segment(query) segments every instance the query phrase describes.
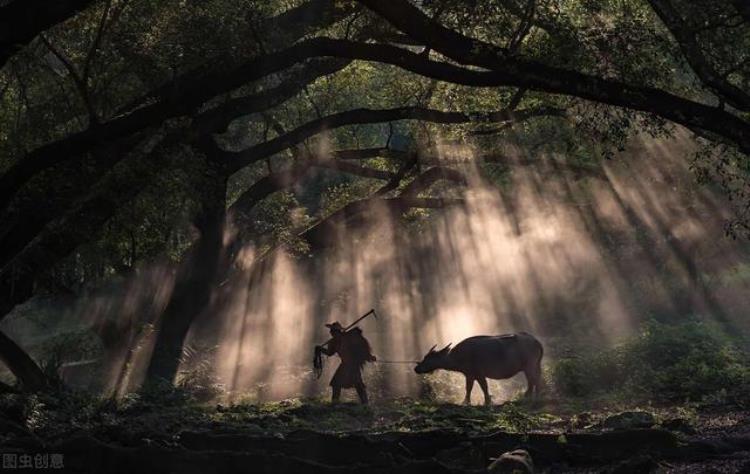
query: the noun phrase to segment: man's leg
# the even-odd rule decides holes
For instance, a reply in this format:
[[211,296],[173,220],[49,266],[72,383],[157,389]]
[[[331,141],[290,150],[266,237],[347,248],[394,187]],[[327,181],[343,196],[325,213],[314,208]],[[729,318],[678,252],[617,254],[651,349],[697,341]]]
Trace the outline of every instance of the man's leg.
[[362,383],[358,383],[355,387],[360,400],[362,404],[368,404],[368,397],[365,385]]

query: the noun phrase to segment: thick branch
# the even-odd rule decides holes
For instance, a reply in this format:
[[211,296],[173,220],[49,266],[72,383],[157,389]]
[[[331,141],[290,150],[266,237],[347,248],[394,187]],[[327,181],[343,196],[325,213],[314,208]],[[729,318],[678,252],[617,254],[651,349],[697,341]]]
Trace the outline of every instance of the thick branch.
[[306,85],[311,84],[321,77],[329,75],[339,71],[348,65],[351,61],[334,58],[312,59],[308,63],[287,75],[279,85],[256,94],[234,98],[203,112],[194,119],[196,123],[195,134],[222,133],[232,121],[244,115],[266,111],[293,97],[301,91]]
[[23,385],[26,390],[33,391],[42,390],[48,386],[48,382],[43,372],[36,363],[16,342],[0,331],[0,359]]
[[261,200],[276,192],[293,186],[303,178],[308,175],[313,167],[319,167],[336,170],[345,173],[368,178],[386,180],[390,179],[395,175],[389,172],[366,167],[340,160],[323,157],[308,157],[307,159],[284,170],[267,175],[255,182],[230,206],[230,215],[239,212],[248,212]]
[[729,104],[740,110],[746,111],[750,110],[750,96],[744,91],[725,80],[719,72],[714,69],[700,47],[694,33],[685,22],[669,0],[649,0],[650,5],[676,40],[685,58],[692,69],[704,85],[716,93]]
[[376,196],[383,196],[399,187],[401,183],[414,169],[418,167],[419,161],[418,153],[413,152],[405,155],[401,159],[403,161],[396,174],[384,185],[377,190],[374,194]]
[[440,180],[446,180],[461,184],[466,184],[466,177],[460,172],[454,169],[441,166],[436,166],[427,170],[418,176],[403,189],[400,196],[406,198],[415,197],[420,193],[428,189],[431,185]]
[[297,183],[300,179],[308,174],[311,168],[312,164],[306,161],[302,163],[296,164],[289,168],[278,172],[267,175],[255,182],[245,191],[240,196],[230,207],[229,211],[229,215],[235,215],[239,212],[248,212],[259,202],[271,194],[290,187]]
[[[454,112],[448,112],[418,107],[402,107],[391,109],[355,109],[330,115],[307,123],[285,134],[238,152],[224,151],[222,159],[229,170],[236,171],[252,163],[290,147],[318,133],[329,130],[349,125],[378,123],[402,120],[420,120],[429,122],[447,124],[470,123],[489,123],[510,121],[519,116],[525,116],[524,111],[513,112],[508,110],[476,113]],[[534,116],[564,116],[564,110],[551,108],[535,109]]]

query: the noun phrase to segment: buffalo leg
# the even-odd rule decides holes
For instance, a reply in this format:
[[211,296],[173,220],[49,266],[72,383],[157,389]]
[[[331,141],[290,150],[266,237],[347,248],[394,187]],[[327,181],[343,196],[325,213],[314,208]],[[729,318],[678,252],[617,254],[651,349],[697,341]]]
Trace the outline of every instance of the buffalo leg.
[[527,390],[525,393],[525,398],[530,398],[534,395],[538,397],[539,393],[539,388],[541,380],[541,368],[537,366],[538,367],[533,367],[524,371],[527,381]]
[[341,392],[341,388],[342,387],[336,385],[332,386],[332,403],[337,403],[340,399]]
[[529,398],[532,397],[535,384],[532,382],[532,378],[528,372],[524,374],[526,374],[527,382],[527,389],[524,395],[525,398]]
[[486,406],[490,406],[492,404],[491,399],[488,388],[487,379],[483,377],[481,377],[477,379],[477,380],[484,394],[485,400],[485,404]]
[[471,404],[471,395],[475,380],[474,378],[467,376],[466,377],[466,393],[465,398],[463,402],[466,406]]

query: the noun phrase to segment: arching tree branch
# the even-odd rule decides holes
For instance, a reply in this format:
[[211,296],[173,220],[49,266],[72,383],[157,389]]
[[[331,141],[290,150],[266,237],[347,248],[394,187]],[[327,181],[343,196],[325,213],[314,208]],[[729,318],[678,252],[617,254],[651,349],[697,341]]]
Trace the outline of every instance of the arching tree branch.
[[[410,193],[404,193],[394,198],[384,198],[376,193],[370,197],[352,202],[343,207],[315,224],[299,235],[310,245],[310,251],[313,253],[336,244],[343,230],[348,233],[359,229],[371,223],[378,215],[371,211],[380,208],[395,218],[412,208],[429,208],[440,209],[449,206],[464,204],[463,199],[433,198],[419,198]],[[425,182],[430,181],[434,178],[422,178],[422,174],[414,181]]]
[[717,133],[733,141],[743,152],[750,153],[750,124],[731,113],[677,96],[659,89],[633,85],[523,59],[508,55],[505,50],[489,43],[464,36],[433,21],[420,10],[405,0],[382,2],[375,0],[358,0],[402,31],[453,60],[463,64],[478,66],[495,72],[499,81],[504,85],[522,87],[545,92],[564,94],[616,106],[652,113],[685,126],[699,128]]
[[515,111],[505,110],[475,113],[457,112],[449,112],[419,107],[401,107],[390,109],[355,109],[330,115],[307,123],[285,134],[238,152],[226,151],[218,152],[225,166],[231,171],[235,171],[252,163],[295,145],[312,136],[321,132],[349,125],[378,123],[402,120],[419,120],[429,122],[447,124],[474,123],[490,123],[512,121],[517,118],[526,119],[531,117],[552,116],[560,117],[565,115],[565,110],[549,107],[544,107],[536,109]]
[[286,75],[280,84],[276,86],[256,94],[233,98],[199,114],[194,120],[195,124],[194,133],[198,135],[223,132],[232,121],[242,116],[266,111],[278,105],[300,93],[305,87],[320,78],[338,72],[349,64],[351,60],[332,58],[314,58]]

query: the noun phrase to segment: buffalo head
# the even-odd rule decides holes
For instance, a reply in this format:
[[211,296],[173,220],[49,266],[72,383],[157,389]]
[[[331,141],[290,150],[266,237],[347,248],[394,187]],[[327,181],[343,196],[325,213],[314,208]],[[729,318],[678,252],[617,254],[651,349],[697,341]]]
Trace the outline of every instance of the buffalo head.
[[432,347],[424,357],[416,366],[414,370],[419,374],[429,373],[446,366],[447,357],[451,348],[451,344],[438,351],[434,351],[436,346]]

